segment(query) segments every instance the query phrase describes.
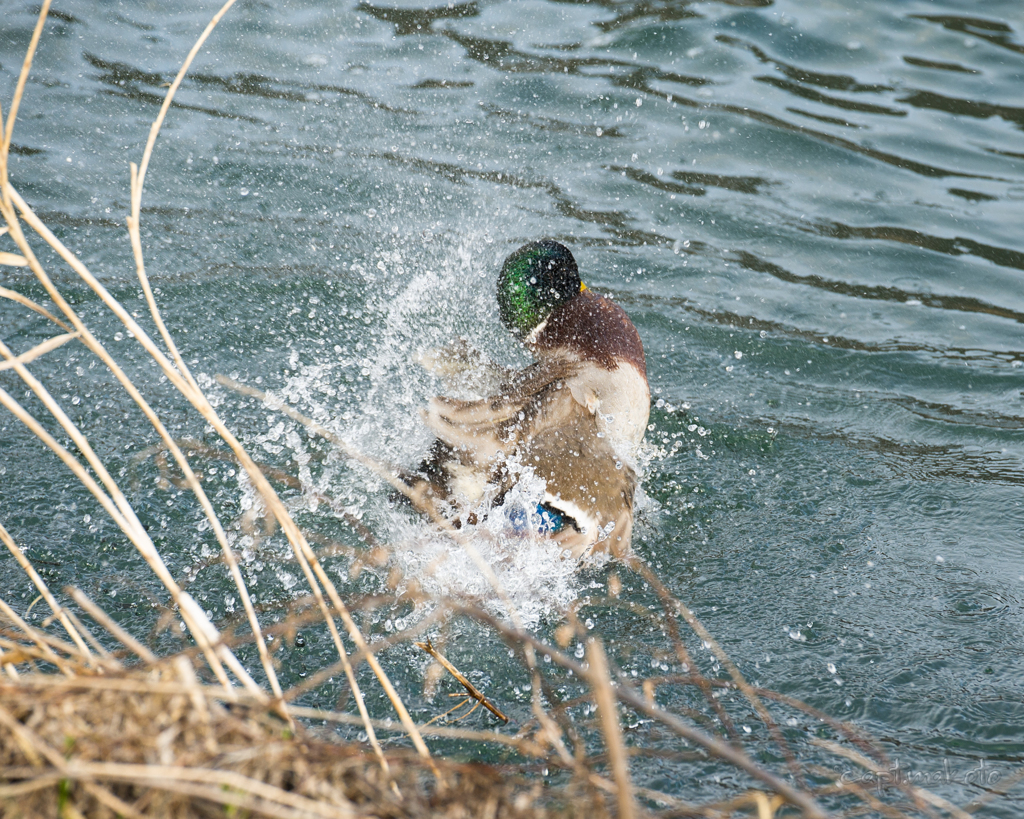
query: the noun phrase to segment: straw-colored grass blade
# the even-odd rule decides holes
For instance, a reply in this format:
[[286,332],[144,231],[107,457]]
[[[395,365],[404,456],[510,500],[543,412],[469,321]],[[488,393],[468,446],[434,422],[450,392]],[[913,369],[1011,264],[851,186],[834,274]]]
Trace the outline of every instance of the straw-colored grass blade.
[[32,581],[63,626],[66,632],[70,636],[90,665],[95,666],[93,655],[76,627],[50,591],[47,585],[15,542],[5,527],[0,523],[0,539]]
[[[0,298],[5,298],[19,303],[38,313],[59,326],[69,334],[74,332],[72,328],[40,305],[22,294],[4,287],[0,287]],[[7,232],[8,228],[4,227],[2,232]]]
[[56,349],[66,343],[79,337],[79,333],[66,333],[51,338],[37,345],[31,349],[6,361],[0,363],[0,371],[13,368],[30,363],[41,356]]

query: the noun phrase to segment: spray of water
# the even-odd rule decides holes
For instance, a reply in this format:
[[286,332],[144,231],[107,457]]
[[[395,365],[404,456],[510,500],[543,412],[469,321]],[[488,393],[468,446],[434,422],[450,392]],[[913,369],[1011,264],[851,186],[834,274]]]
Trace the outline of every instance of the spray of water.
[[[461,236],[449,242],[437,240],[416,248],[415,259],[400,245],[376,252],[373,259],[350,265],[363,279],[370,297],[356,309],[368,318],[365,337],[346,347],[319,344],[293,352],[280,396],[374,459],[413,468],[426,454],[433,437],[420,418],[420,408],[443,387],[417,361],[417,355],[460,338],[504,364],[521,367],[528,359],[497,321],[493,290],[494,273],[504,250],[486,234]],[[478,522],[462,528],[503,585],[508,602],[502,601],[460,545],[419,518],[411,509],[393,500],[387,486],[344,459],[331,459],[319,472],[309,469],[311,443],[277,418],[268,418],[268,429],[256,442],[279,458],[282,454],[297,463],[306,491],[301,502],[309,512],[318,511],[317,495],[339,499],[334,508],[372,524],[378,537],[389,545],[392,563],[431,594],[493,601],[495,612],[507,616],[510,602],[526,626],[534,626],[549,613],[562,610],[580,595],[579,562],[564,558],[558,545],[536,534],[543,526],[538,507],[545,485],[529,469],[521,470],[519,482],[495,511],[481,508]]]

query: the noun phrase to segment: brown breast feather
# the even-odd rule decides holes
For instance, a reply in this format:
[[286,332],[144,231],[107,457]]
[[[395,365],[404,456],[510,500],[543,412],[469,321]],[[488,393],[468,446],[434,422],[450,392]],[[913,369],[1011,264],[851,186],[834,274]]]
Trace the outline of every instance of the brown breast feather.
[[612,301],[588,289],[552,312],[545,326],[533,346],[540,353],[566,347],[582,359],[592,361],[609,370],[617,369],[619,361],[629,361],[646,377],[645,355],[639,334],[624,310]]

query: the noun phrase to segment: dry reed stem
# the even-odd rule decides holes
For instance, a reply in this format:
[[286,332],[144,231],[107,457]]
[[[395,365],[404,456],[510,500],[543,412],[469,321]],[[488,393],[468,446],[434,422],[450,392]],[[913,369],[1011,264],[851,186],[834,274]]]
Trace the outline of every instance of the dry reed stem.
[[[265,813],[273,811],[273,816],[322,817],[326,819],[337,819],[354,816],[354,812],[339,805],[330,805],[268,785],[259,780],[229,771],[143,764],[105,763],[61,763],[57,778],[64,780],[100,780],[110,782],[138,784],[161,790],[167,790],[198,797],[225,805]],[[4,722],[2,705],[0,707],[0,722]],[[137,812],[128,807],[132,815],[139,816]]]
[[147,648],[121,627],[101,608],[78,588],[66,586],[65,591],[98,623],[109,633],[147,664],[151,665],[157,662],[157,657]]
[[[109,661],[115,668],[120,669],[121,665],[119,661],[96,637],[86,625],[80,620],[75,612],[69,608],[62,608],[75,627],[88,643],[104,660]],[[43,623],[44,627],[48,627],[56,617],[52,615],[45,619]]]
[[0,539],[8,549],[42,595],[53,612],[57,616],[65,630],[91,665],[96,666],[92,654],[81,635],[64,610],[53,596],[45,582],[22,552],[6,529],[0,523]]
[[586,653],[589,666],[585,672],[593,690],[594,702],[597,707],[610,765],[617,788],[618,816],[622,819],[633,819],[637,812],[629,770],[628,757],[623,741],[620,721],[606,656],[600,640],[593,638],[588,641]]
[[7,265],[5,266],[24,267],[28,265],[27,259],[22,256],[8,252],[0,252],[0,266]]
[[[25,306],[43,316],[69,333],[73,333],[72,328],[37,303],[21,294],[0,286],[0,297],[12,300]],[[8,232],[8,228],[4,227],[0,234]],[[25,262],[27,266],[27,260]]]
[[131,214],[128,218],[128,227],[139,278],[153,319],[177,366],[195,391],[200,390],[186,365],[165,325],[152,293],[145,270],[140,232],[141,198],[148,166],[158,134],[175,95],[191,64],[200,49],[229,8],[234,4],[235,0],[227,0],[210,21],[189,52],[167,92],[158,114],[151,127],[139,166],[131,164]]
[[[98,692],[115,691],[128,695],[192,695],[198,691],[207,700],[232,702],[259,707],[259,701],[242,693],[235,699],[226,698],[222,688],[198,682],[186,684],[182,682],[131,677],[103,677],[76,675],[68,677],[58,677],[50,675],[34,675],[22,679],[22,684],[36,689],[57,692],[94,691]],[[422,724],[417,727],[425,734],[439,737],[505,745],[531,756],[544,756],[538,745],[493,731],[472,730]],[[293,716],[314,720],[362,727],[363,721],[358,715],[293,705],[289,710]],[[392,733],[404,733],[404,727],[391,721],[376,719],[372,721],[377,730]]]
[[70,341],[79,337],[79,333],[69,333],[52,337],[46,341],[42,342],[24,353],[0,364],[0,371],[27,364]]
[[[309,565],[323,584],[357,646],[365,647],[365,641],[352,621],[333,584],[323,571],[304,537],[291,519],[276,493],[234,436],[229,432],[201,392],[193,392],[141,328],[81,263],[45,226],[17,193],[8,186],[7,191],[17,203],[23,217],[93,289],[158,363],[171,381],[215,429],[231,448],[286,533],[306,577],[325,612],[326,606]],[[54,300],[71,319],[89,347],[101,356],[146,414],[173,453],[180,456],[180,451],[135,387],[92,336],[56,290],[34,258],[24,239],[20,237],[34,270]],[[205,633],[197,633],[198,629],[213,628],[190,596],[180,590],[173,580],[157,571],[174,596],[188,621],[198,613],[202,617],[189,625],[199,643],[211,642]],[[407,710],[380,666],[372,658],[370,664],[400,716],[420,754],[429,758],[429,752],[416,730]],[[246,685],[256,685],[229,651],[224,658]],[[346,655],[332,618],[326,618],[340,656]],[[182,454],[179,464],[188,475],[191,471]],[[371,727],[367,727],[372,743],[376,744]],[[214,662],[210,664],[216,672],[220,665]],[[150,565],[157,569],[155,562],[147,557]],[[220,527],[213,515],[214,528]],[[10,223],[11,216],[5,212],[4,216]],[[382,764],[388,764],[380,752]],[[206,496],[200,491],[200,501]],[[242,584],[240,591],[247,595]],[[218,651],[225,649],[218,644]]]
[[[48,1],[41,10],[35,33],[16,90],[11,114],[8,118],[5,140],[0,155],[3,173],[0,179],[2,186],[2,211],[13,237],[36,275],[41,280],[56,304],[70,317],[89,348],[93,350],[115,374],[147,416],[161,435],[174,451],[174,444],[154,413],[142,399],[141,396],[127,377],[106,353],[105,349],[88,333],[74,315],[69,312],[70,308],[52,285],[31,252],[21,232],[11,207],[12,200],[17,201],[19,209],[24,213],[30,209],[11,187],[6,172],[6,164],[15,113],[19,104],[31,62],[31,57],[38,43],[38,36],[41,31],[49,5]],[[198,607],[190,604],[191,598],[186,596],[177,601],[191,630],[200,644],[214,645],[217,639],[215,630]],[[46,241],[81,275],[89,273],[82,264],[47,230],[39,230],[40,223],[32,225]],[[255,685],[245,670],[231,655],[222,657],[246,686]],[[265,667],[275,692],[279,696],[280,692],[271,664],[267,662]],[[219,523],[207,499],[204,506],[216,531],[219,527]],[[160,566],[154,563],[147,554],[145,549],[140,549],[166,585],[170,575],[161,576]],[[216,659],[210,665],[222,679],[222,684],[229,684],[220,667],[219,663]],[[239,574],[236,570],[235,575],[243,601],[247,599],[247,592]],[[180,453],[176,453],[186,475],[191,472]],[[120,505],[119,492],[112,491],[113,498]],[[198,494],[201,504],[206,499],[200,490]],[[227,549],[226,539],[221,538],[222,547]],[[129,520],[134,516],[126,513],[125,518]],[[175,594],[175,589],[172,585],[167,587]],[[258,632],[258,624],[254,622],[254,630]],[[93,277],[85,275],[87,283]],[[125,500],[122,510],[128,505]],[[153,548],[152,553],[159,557]],[[198,609],[199,619],[195,617]],[[229,566],[232,561],[229,556]],[[194,482],[197,488],[198,483]],[[282,702],[280,707],[284,707]]]
[[[52,658],[36,645],[26,645],[23,636],[12,638],[4,635],[0,640],[0,662],[12,678],[20,678],[17,667],[21,665],[28,665],[32,673],[41,673],[36,662],[53,663]],[[60,679],[72,679],[78,676],[79,667],[73,662],[60,669],[67,675]],[[4,629],[3,634],[12,634],[8,630]]]
[[7,160],[18,110],[32,63],[49,9],[51,0],[44,0],[41,5],[36,24],[21,68],[5,127],[2,112],[0,108],[0,129],[3,133],[0,137],[0,187],[6,189],[8,178]]
[[[545,758],[548,754],[541,745],[522,737],[505,735],[497,732],[454,728],[447,726],[420,724],[419,729],[424,735],[450,739],[456,739],[501,745],[513,749],[527,757]],[[292,706],[292,714],[310,719],[349,725],[361,725],[361,721],[352,714],[298,706]],[[395,733],[402,731],[401,727],[382,720],[374,720],[375,727],[380,731]]]
[[[189,52],[165,97],[158,114],[151,127],[140,165],[131,164],[131,215],[126,219],[139,279],[152,317],[179,370],[195,392],[201,392],[165,325],[155,301],[145,269],[140,231],[141,198],[148,166],[158,134],[177,90],[199,50],[235,0],[228,0],[210,21]],[[286,715],[280,684],[267,650],[248,590],[241,576],[236,560],[217,517],[182,453],[176,446],[170,449],[182,468],[190,487],[199,500],[220,544],[256,640],[257,649],[279,708]]]
[[[55,290],[47,277],[43,282],[54,300],[72,320],[86,345],[101,358],[147,417],[174,456],[202,507],[224,552],[235,583],[248,614],[252,614],[250,624],[258,636],[259,626],[251,607],[251,601],[220,522],[186,459],[158,417],[120,367],[114,362],[105,349],[88,331]],[[49,232],[13,188],[11,194],[27,222],[92,286],[102,287],[70,252]],[[272,665],[263,648],[261,658],[275,694],[279,697],[280,691]],[[231,656],[223,658],[247,687],[253,684],[237,661]],[[103,289],[97,292],[113,310],[112,304],[124,312],[119,303]],[[146,346],[148,339],[138,324],[128,330]],[[208,633],[212,625],[205,629],[202,621],[208,622],[204,614],[197,627]],[[167,586],[166,581],[153,561],[147,559]],[[191,631],[195,632],[197,626],[186,619]],[[147,350],[156,358],[160,354],[153,348]],[[207,634],[206,641],[212,644],[217,640]],[[196,639],[202,644],[204,639],[200,634]],[[216,673],[218,663],[211,665]],[[175,589],[168,585],[173,595]]]

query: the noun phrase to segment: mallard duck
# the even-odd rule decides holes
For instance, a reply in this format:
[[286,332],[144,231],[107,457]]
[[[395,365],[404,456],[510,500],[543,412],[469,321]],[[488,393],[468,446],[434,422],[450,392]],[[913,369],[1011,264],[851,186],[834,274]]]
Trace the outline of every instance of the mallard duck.
[[497,281],[497,300],[502,323],[530,350],[536,362],[517,372],[498,367],[464,345],[427,357],[425,364],[443,375],[472,373],[478,384],[492,382],[496,388],[481,400],[461,400],[443,396],[433,397],[422,416],[437,438],[413,488],[424,500],[439,501],[454,513],[455,522],[475,522],[505,502],[514,486],[526,477],[541,487],[540,496],[507,517],[513,528],[549,537],[576,558],[596,551],[621,556],[629,551],[637,477],[633,458],[649,421],[650,395],[643,347],[639,334],[623,309],[583,285],[576,262],[568,247],[546,238],[521,247],[506,258]]

